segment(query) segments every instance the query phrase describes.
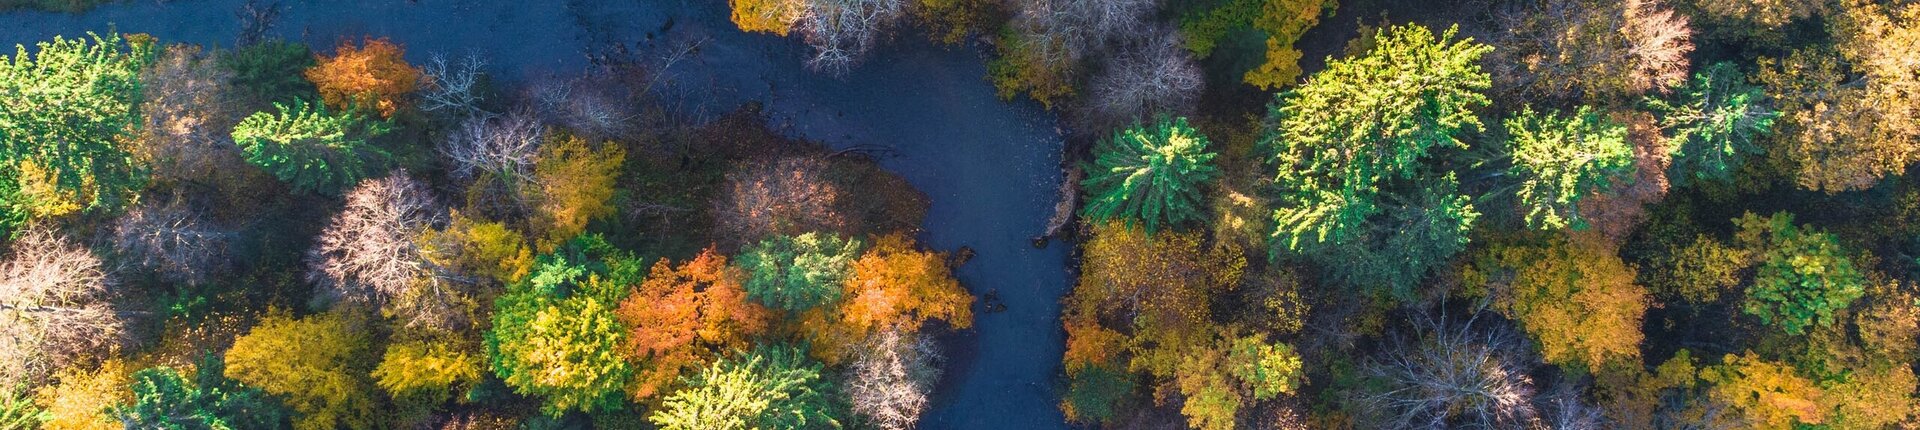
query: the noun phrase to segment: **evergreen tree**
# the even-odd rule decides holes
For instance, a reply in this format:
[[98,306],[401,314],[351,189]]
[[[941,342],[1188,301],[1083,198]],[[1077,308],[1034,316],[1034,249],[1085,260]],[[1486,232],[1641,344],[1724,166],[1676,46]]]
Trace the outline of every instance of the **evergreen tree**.
[[132,402],[114,408],[128,429],[206,430],[288,429],[291,415],[279,402],[260,390],[244,386],[225,377],[222,362],[210,356],[200,361],[194,380],[190,381],[174,368],[158,367],[141,370],[132,375]]
[[355,111],[331,112],[323,105],[296,99],[291,105],[275,103],[278,113],[259,112],[249,116],[235,127],[232,136],[245,153],[248,162],[261,167],[299,190],[331,195],[382,171],[390,156],[386,151],[369,143],[367,139],[388,132],[390,127],[385,122],[371,121]]
[[543,410],[550,416],[558,416],[570,410],[601,411],[619,408],[621,389],[632,379],[633,369],[619,351],[628,330],[617,320],[613,311],[627,291],[623,284],[639,279],[639,264],[593,235],[573,239],[553,254],[540,256],[528,278],[510,285],[494,305],[493,329],[484,336],[492,371],[518,393],[543,399]]
[[735,262],[748,274],[744,286],[749,297],[770,307],[798,312],[838,301],[841,297],[841,284],[850,273],[852,262],[860,257],[863,244],[857,239],[844,239],[834,234],[814,232],[796,236],[774,235],[744,250]]
[[1198,207],[1202,196],[1201,187],[1218,174],[1211,162],[1215,154],[1207,151],[1208,139],[1189,126],[1186,119],[1161,117],[1151,126],[1135,126],[1116,132],[1111,138],[1101,141],[1095,151],[1095,163],[1083,184],[1091,198],[1083,211],[1096,222],[1118,219],[1143,225],[1149,232],[1201,219]]
[[845,406],[840,404],[836,387],[823,377],[823,366],[808,358],[802,348],[783,346],[760,346],[743,356],[719,361],[688,380],[688,387],[669,396],[649,420],[666,430],[758,429],[771,430],[841,428]]
[[1769,132],[1778,114],[1763,105],[1764,91],[1758,86],[1747,84],[1745,76],[1732,63],[1720,62],[1695,75],[1689,86],[1680,92],[1680,99],[1672,102],[1655,98],[1648,98],[1648,104],[1662,115],[1661,125],[1670,136],[1668,145],[1673,160],[1668,177],[1676,185],[1683,185],[1691,181],[1726,181],[1751,157],[1764,152],[1756,140]]
[[1614,178],[1631,171],[1633,159],[1631,146],[1626,140],[1626,126],[1611,121],[1584,105],[1569,117],[1555,112],[1536,113],[1529,107],[1504,123],[1512,137],[1508,146],[1513,162],[1508,172],[1519,180],[1518,196],[1526,222],[1532,227],[1547,229],[1571,227],[1584,230],[1586,223],[1578,214],[1577,203],[1587,195],[1607,189]]
[[138,109],[141,98],[140,70],[154,58],[153,41],[147,37],[125,38],[111,32],[104,36],[89,33],[87,38],[68,39],[56,36],[53,40],[37,44],[38,51],[32,54],[22,45],[12,58],[0,57],[0,179],[15,183],[4,186],[16,192],[0,210],[0,220],[63,215],[80,209],[117,208],[145,185],[145,172],[124,145],[144,121]]

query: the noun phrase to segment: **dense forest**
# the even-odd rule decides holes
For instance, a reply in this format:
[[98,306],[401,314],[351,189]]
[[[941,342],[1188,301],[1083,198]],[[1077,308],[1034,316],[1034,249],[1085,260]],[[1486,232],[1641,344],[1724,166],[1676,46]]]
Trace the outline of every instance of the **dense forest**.
[[[1126,429],[1920,429],[1920,182],[1905,173],[1920,157],[1920,3],[1903,0],[1458,0],[701,0],[729,10],[736,30],[797,39],[811,49],[801,68],[844,77],[911,37],[981,55],[989,81],[1007,103],[1038,103],[1066,135],[1058,210],[1034,246],[1071,246],[1074,284],[1056,321],[1066,341],[1049,387],[1070,427]],[[919,243],[932,199],[881,166],[885,146],[833,147],[793,136],[753,105],[712,117],[686,116],[660,88],[691,44],[664,59],[600,54],[584,74],[497,80],[484,57],[409,56],[403,43],[372,33],[320,46],[266,36],[277,6],[249,3],[233,47],[202,46],[112,30],[51,36],[0,61],[0,429],[915,429],[935,403],[974,321],[1005,309],[996,285],[970,285],[955,274],[975,253]],[[99,1],[0,0],[0,8],[83,12]]]

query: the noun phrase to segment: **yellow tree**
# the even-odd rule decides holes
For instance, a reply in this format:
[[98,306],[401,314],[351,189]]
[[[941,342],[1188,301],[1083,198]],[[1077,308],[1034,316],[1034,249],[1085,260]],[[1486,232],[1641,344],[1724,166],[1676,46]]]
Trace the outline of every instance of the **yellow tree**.
[[540,249],[546,251],[584,231],[591,220],[611,214],[614,210],[609,201],[614,195],[615,183],[625,159],[625,149],[611,141],[594,147],[579,137],[562,133],[553,133],[546,136],[535,163],[534,173],[541,190],[537,208],[537,223],[544,231],[546,240],[540,243]]
[[370,344],[369,331],[363,320],[347,315],[347,309],[300,319],[278,312],[268,315],[245,335],[236,339],[226,354],[226,376],[251,387],[255,387],[279,397],[300,416],[294,422],[296,430],[366,429],[375,427],[373,385],[369,378],[372,367],[368,361]]
[[1487,283],[1493,292],[1496,309],[1517,321],[1536,342],[1545,361],[1556,364],[1592,370],[1617,361],[1637,362],[1642,334],[1640,327],[1650,300],[1646,289],[1634,283],[1636,272],[1619,258],[1601,237],[1583,234],[1570,238],[1554,235],[1539,243],[1495,245],[1468,269],[1467,283]]
[[974,299],[953,277],[944,255],[916,249],[912,240],[903,234],[894,233],[875,239],[875,245],[851,265],[851,273],[843,283],[842,299],[837,306],[817,308],[802,316],[803,329],[814,343],[816,355],[831,364],[846,356],[852,346],[862,344],[869,337],[885,330],[894,330],[906,334],[917,333],[928,320],[941,320],[956,328],[970,328],[972,321],[971,305]]

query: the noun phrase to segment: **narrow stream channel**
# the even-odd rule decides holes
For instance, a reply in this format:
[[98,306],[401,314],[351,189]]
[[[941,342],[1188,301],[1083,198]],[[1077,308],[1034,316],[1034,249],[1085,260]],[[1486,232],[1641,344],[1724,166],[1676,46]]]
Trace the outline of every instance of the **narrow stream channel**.
[[[1066,243],[1035,250],[1029,240],[1042,232],[1053,210],[1062,142],[1052,117],[1029,102],[1006,103],[996,99],[980,55],[971,48],[933,46],[911,31],[896,35],[863,65],[841,78],[824,77],[802,67],[807,48],[792,39],[741,33],[730,24],[725,0],[285,0],[273,36],[303,41],[323,49],[339,40],[363,36],[387,37],[407,47],[409,60],[422,63],[436,53],[453,57],[473,53],[487,57],[492,73],[509,81],[550,74],[573,75],[587,68],[587,51],[621,43],[640,55],[661,56],[691,42],[700,49],[670,70],[677,107],[688,110],[719,113],[749,102],[761,102],[774,123],[796,135],[842,148],[858,145],[884,146],[896,154],[882,161],[931,197],[932,205],[921,240],[938,249],[974,248],[978,255],[957,271],[958,278],[977,295],[995,290],[1008,307],[1005,312],[977,315],[975,329],[950,343],[950,361],[923,429],[1033,429],[1066,428],[1051,388],[1063,348],[1058,299],[1068,288]],[[163,41],[231,46],[240,30],[239,12],[245,0],[128,0],[76,15],[23,12],[0,14],[0,45],[8,46],[114,28],[125,33],[150,33]]]

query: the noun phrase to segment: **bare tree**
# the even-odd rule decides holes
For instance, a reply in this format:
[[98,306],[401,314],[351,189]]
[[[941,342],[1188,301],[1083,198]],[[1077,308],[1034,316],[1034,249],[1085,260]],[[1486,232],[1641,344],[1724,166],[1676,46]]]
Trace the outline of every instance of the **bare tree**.
[[801,156],[748,163],[728,175],[723,198],[716,200],[712,215],[723,246],[732,247],[776,233],[797,234],[813,231],[844,231],[848,223],[835,206],[844,196],[844,189],[827,178],[828,161],[819,157]]
[[798,22],[798,29],[805,37],[807,43],[816,49],[816,55],[808,61],[808,65],[816,70],[835,75],[843,75],[873,48],[880,33],[904,15],[904,6],[902,0],[807,0],[808,6]]
[[634,128],[634,121],[641,116],[631,108],[621,86],[599,78],[588,77],[579,79],[547,80],[532,85],[530,89],[536,112],[545,123],[562,126],[571,131],[593,139],[604,139],[624,136]]
[[181,198],[177,197],[164,204],[151,199],[119,218],[114,227],[112,242],[116,251],[134,265],[158,275],[163,280],[194,285],[204,282],[211,273],[217,272],[226,261],[226,245],[232,233],[215,228],[204,220],[201,214],[183,203]]
[[142,144],[135,146],[141,155],[155,166],[154,172],[158,177],[180,181],[192,181],[223,171],[226,167],[244,165],[226,131],[239,121],[239,115],[228,85],[233,73],[218,65],[214,57],[193,46],[175,45],[167,48],[141,75],[145,100],[140,106],[148,121],[142,129]]
[[443,56],[435,54],[423,68],[427,88],[420,92],[422,100],[421,107],[424,111],[439,112],[447,112],[461,116],[482,116],[488,114],[479,105],[481,98],[475,92],[486,65],[486,60],[477,54],[470,54],[464,57],[456,64],[452,64]]
[[346,206],[322,232],[308,256],[308,280],[320,285],[326,298],[378,304],[389,315],[400,319],[413,327],[450,328],[465,323],[464,306],[468,298],[456,285],[459,280],[449,271],[428,262],[416,240],[428,229],[443,223],[444,213],[432,199],[425,187],[402,171],[385,178],[365,180],[346,195]]
[[111,280],[102,268],[101,260],[87,250],[48,230],[34,228],[26,230],[12,245],[10,258],[0,264],[0,388],[41,379],[50,371],[85,353],[113,344],[122,328],[122,318],[110,307],[106,297]]
[[867,418],[875,427],[885,430],[907,430],[915,427],[926,408],[932,387],[939,375],[938,362],[943,359],[932,341],[915,334],[903,334],[896,330],[888,330],[875,336],[864,349],[860,350],[848,374],[848,391],[854,412]]
[[545,126],[529,112],[518,112],[499,117],[479,116],[469,118],[450,134],[438,150],[452,162],[453,168],[451,174],[455,179],[468,180],[489,175],[508,182],[518,184],[530,180]]
[[1094,79],[1089,97],[1090,121],[1101,129],[1109,128],[1130,122],[1141,121],[1159,114],[1179,115],[1190,112],[1204,85],[1203,73],[1186,49],[1182,48],[1178,33],[1170,28],[1163,28],[1153,36],[1143,38],[1128,44],[1124,50],[1109,61],[1103,73]]
[[1595,0],[1550,0],[1507,9],[1495,14],[1505,31],[1492,37],[1497,48],[1486,63],[1498,83],[1494,86],[1515,91],[1514,98],[1554,98],[1564,100],[1587,99],[1595,101],[1629,100],[1649,91],[1663,91],[1684,82],[1690,62],[1687,56],[1692,50],[1690,22],[1656,0],[1599,1]]
[[1502,429],[1523,428],[1537,417],[1533,405],[1534,388],[1520,355],[1526,346],[1510,331],[1499,327],[1478,327],[1475,320],[1452,324],[1444,318],[1417,317],[1412,336],[1399,336],[1386,352],[1365,364],[1363,371],[1381,382],[1380,386],[1358,399],[1362,404],[1358,409],[1371,428],[1416,429],[1470,428],[1475,429]]

